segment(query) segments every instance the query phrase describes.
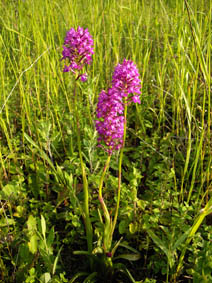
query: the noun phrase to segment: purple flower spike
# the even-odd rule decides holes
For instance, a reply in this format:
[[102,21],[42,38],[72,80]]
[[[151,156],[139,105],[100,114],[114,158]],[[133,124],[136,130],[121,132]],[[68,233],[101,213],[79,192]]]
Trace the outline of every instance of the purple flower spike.
[[109,89],[108,92],[102,91],[99,96],[97,107],[97,112],[96,129],[99,135],[98,141],[100,146],[104,148],[110,155],[116,150],[120,149],[123,145],[124,123],[126,123],[124,115],[124,103],[123,98],[124,96],[129,104],[132,102],[141,104],[139,94],[141,93],[140,88],[141,88],[138,70],[136,66],[132,61],[128,61],[124,58],[123,64],[118,64],[115,69],[112,80],[112,88]]
[[100,119],[96,121],[96,128],[99,135],[98,141],[101,145],[100,146],[104,147],[106,151],[110,154],[115,150],[117,150],[121,148],[123,144],[124,122],[124,118],[123,114],[124,108],[119,96],[118,98],[112,88],[107,92],[103,91],[100,93],[97,108],[97,118]]
[[[62,60],[66,60],[67,63],[68,61],[68,67],[66,64],[63,71],[66,72],[72,71],[70,72],[76,73],[76,71],[80,71],[86,64],[90,64],[92,60],[92,54],[94,53],[93,48],[93,40],[90,34],[87,29],[84,30],[83,28],[79,27],[76,31],[73,27],[67,33],[64,42],[63,50],[62,55],[63,55]],[[81,78],[82,81],[86,81],[85,79],[85,75],[83,74],[82,73]]]
[[[113,74],[112,81],[112,87],[118,91],[120,93],[121,97],[128,97],[129,99],[129,94],[134,94],[132,93],[140,94],[141,82],[139,78],[139,74],[138,70],[136,66],[132,61],[124,59],[122,64],[117,65]],[[140,103],[140,100],[139,95],[135,95],[130,98],[130,102],[139,103]]]

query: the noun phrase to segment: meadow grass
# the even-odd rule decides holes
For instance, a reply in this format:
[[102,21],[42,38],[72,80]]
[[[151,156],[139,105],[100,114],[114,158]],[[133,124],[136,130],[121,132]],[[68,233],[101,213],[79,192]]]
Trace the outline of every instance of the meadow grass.
[[[50,260],[50,266],[58,262],[59,267],[50,274],[60,276],[57,282],[65,282],[62,276],[69,278],[76,272],[76,260],[72,260],[69,268],[69,254],[76,248],[84,245],[83,227],[71,192],[70,186],[77,194],[81,194],[81,181],[74,126],[73,97],[73,81],[69,73],[63,73],[62,46],[67,29],[80,26],[88,29],[94,40],[94,54],[92,64],[87,67],[88,80],[79,91],[79,104],[83,154],[89,183],[92,189],[92,199],[95,203],[95,192],[100,175],[100,171],[106,158],[101,150],[96,147],[96,137],[94,123],[96,106],[98,95],[102,89],[107,89],[115,66],[125,58],[133,60],[140,71],[142,86],[141,105],[135,105],[129,114],[126,148],[123,163],[123,191],[122,195],[119,227],[118,231],[126,237],[128,242],[132,241],[142,255],[142,259],[134,267],[138,276],[137,280],[158,280],[149,282],[173,282],[179,279],[185,282],[204,282],[211,282],[211,266],[208,273],[201,264],[201,259],[207,260],[206,249],[212,250],[210,243],[210,207],[200,222],[198,216],[210,199],[211,189],[211,52],[211,22],[212,2],[205,0],[184,1],[170,0],[146,1],[110,0],[88,1],[72,0],[1,0],[0,5],[0,89],[0,210],[1,214],[0,227],[0,282],[11,282],[17,278],[17,282],[40,282],[41,275],[45,274],[45,268],[37,266],[45,258],[38,248],[28,254],[24,262],[24,244],[29,242],[39,222],[41,214],[45,216],[47,226],[51,227],[55,226],[56,235],[51,244],[54,251],[47,253],[46,258],[56,256]],[[111,176],[108,180],[106,198],[109,203],[115,191],[111,188],[117,184],[117,157],[113,156],[112,162]],[[61,176],[74,175],[69,187],[56,182],[53,176],[54,166],[59,168]],[[192,230],[192,242],[183,234],[195,224],[199,232]],[[60,260],[58,252],[63,244],[71,249],[67,252],[63,251]],[[37,219],[33,227],[29,224],[29,215]],[[181,245],[184,245],[185,253],[180,257]],[[176,244],[178,237],[183,241]],[[184,257],[188,247],[188,256]],[[165,256],[161,263],[160,256]],[[62,227],[57,223],[62,221]],[[200,224],[205,225],[202,230]]]

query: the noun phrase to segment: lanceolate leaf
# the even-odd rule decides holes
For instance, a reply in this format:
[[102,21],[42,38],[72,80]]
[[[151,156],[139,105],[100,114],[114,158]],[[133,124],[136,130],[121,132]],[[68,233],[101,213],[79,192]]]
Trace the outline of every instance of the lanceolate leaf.
[[171,250],[168,249],[165,244],[151,229],[147,229],[147,232],[155,244],[166,254],[170,267],[172,268],[174,264],[174,256]]
[[136,261],[140,259],[141,257],[140,253],[136,253],[138,254],[123,254],[116,257],[113,259],[115,260],[120,258],[125,259],[131,261]]
[[41,215],[41,223],[42,233],[45,240],[46,237],[46,226],[45,217],[44,219],[43,215]]
[[127,249],[137,254],[139,252],[137,250],[122,242],[122,243],[119,244],[119,246],[125,247]]
[[53,170],[56,174],[56,172],[55,168],[51,160],[45,152],[41,149],[39,147],[25,132],[24,135],[24,136],[30,144],[36,148],[40,152],[41,156],[49,165]]

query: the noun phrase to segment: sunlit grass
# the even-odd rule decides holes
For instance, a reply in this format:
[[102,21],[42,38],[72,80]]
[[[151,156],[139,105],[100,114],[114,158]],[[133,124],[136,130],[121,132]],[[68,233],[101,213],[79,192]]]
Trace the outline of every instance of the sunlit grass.
[[[69,73],[62,73],[61,51],[66,31],[73,27],[81,26],[88,29],[94,39],[94,55],[92,64],[87,68],[89,79],[80,91],[79,98],[80,121],[82,130],[84,154],[88,167],[88,178],[95,189],[95,179],[91,174],[104,163],[95,151],[95,132],[94,123],[97,98],[100,91],[107,88],[115,65],[125,58],[133,60],[138,67],[141,74],[142,86],[141,105],[136,105],[129,115],[126,156],[123,160],[124,171],[131,172],[130,164],[136,164],[136,170],[140,170],[143,179],[148,179],[148,183],[141,184],[136,189],[139,197],[148,190],[154,193],[154,187],[159,177],[161,189],[160,196],[167,190],[172,201],[175,197],[179,205],[192,206],[193,216],[197,214],[210,198],[211,182],[211,53],[211,22],[212,2],[206,0],[184,1],[170,0],[147,1],[107,0],[91,1],[69,0],[9,0],[0,2],[0,139],[0,186],[2,190],[8,184],[27,178],[26,173],[39,171],[38,175],[28,180],[27,188],[30,189],[34,179],[39,180],[41,174],[45,184],[46,194],[40,189],[33,188],[31,193],[26,194],[27,198],[42,195],[41,199],[47,201],[52,197],[49,188],[51,174],[48,163],[39,156],[38,152],[26,139],[25,133],[44,151],[52,158],[53,163],[69,169],[77,162],[77,153],[76,138],[74,134],[73,103],[73,81]],[[75,189],[79,189],[79,174],[76,167]],[[9,210],[9,215],[2,212],[2,216],[13,217],[13,211]],[[6,272],[5,263],[0,262],[0,268]],[[155,181],[150,176],[158,171]],[[27,212],[23,217],[26,223],[28,216]],[[13,224],[14,231],[21,228]],[[137,154],[131,154],[132,150],[137,150]],[[117,170],[114,156],[114,170]],[[40,161],[43,167],[39,172]],[[152,208],[152,199],[148,206]],[[191,227],[194,222],[189,221]],[[6,212],[3,205],[2,211]]]

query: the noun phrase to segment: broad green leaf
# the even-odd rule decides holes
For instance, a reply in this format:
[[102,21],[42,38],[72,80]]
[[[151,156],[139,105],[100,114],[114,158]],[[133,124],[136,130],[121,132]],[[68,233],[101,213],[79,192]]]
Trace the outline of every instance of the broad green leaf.
[[16,213],[15,211],[13,215],[17,217],[22,217],[25,211],[25,207],[23,206],[18,205],[16,208]]
[[0,192],[0,199],[9,201],[12,200],[16,200],[18,197],[18,195],[20,188],[17,184],[7,184],[7,185],[3,187],[3,188]]
[[29,215],[27,222],[27,225],[29,233],[35,233],[33,232],[37,231],[37,223],[36,219],[33,215]]
[[149,202],[140,199],[139,200],[138,199],[136,203],[137,205],[137,206],[143,210],[144,210],[148,203]]
[[0,227],[7,227],[9,225],[10,226],[11,225],[15,225],[15,220],[13,219],[7,218],[3,218],[1,219],[0,220]]
[[19,247],[18,251],[19,257],[18,255],[18,260],[17,264],[28,263],[26,264],[31,264],[34,258],[34,257],[31,253],[29,249],[29,245],[28,244],[24,242],[25,243],[20,244]]
[[38,240],[37,233],[36,235],[37,229],[37,222],[35,217],[31,215],[28,218],[27,222],[28,232],[29,240],[28,244],[30,252],[34,254],[37,252]]
[[50,273],[45,273],[40,277],[40,281],[43,283],[47,283],[51,280],[51,276]]
[[37,252],[38,246],[38,238],[36,234],[35,234],[31,236],[30,237],[30,241],[28,242],[28,246],[31,253],[34,254]]
[[119,228],[119,232],[120,234],[124,234],[128,228],[128,224],[129,224],[127,221],[123,220],[121,220],[118,227]]

